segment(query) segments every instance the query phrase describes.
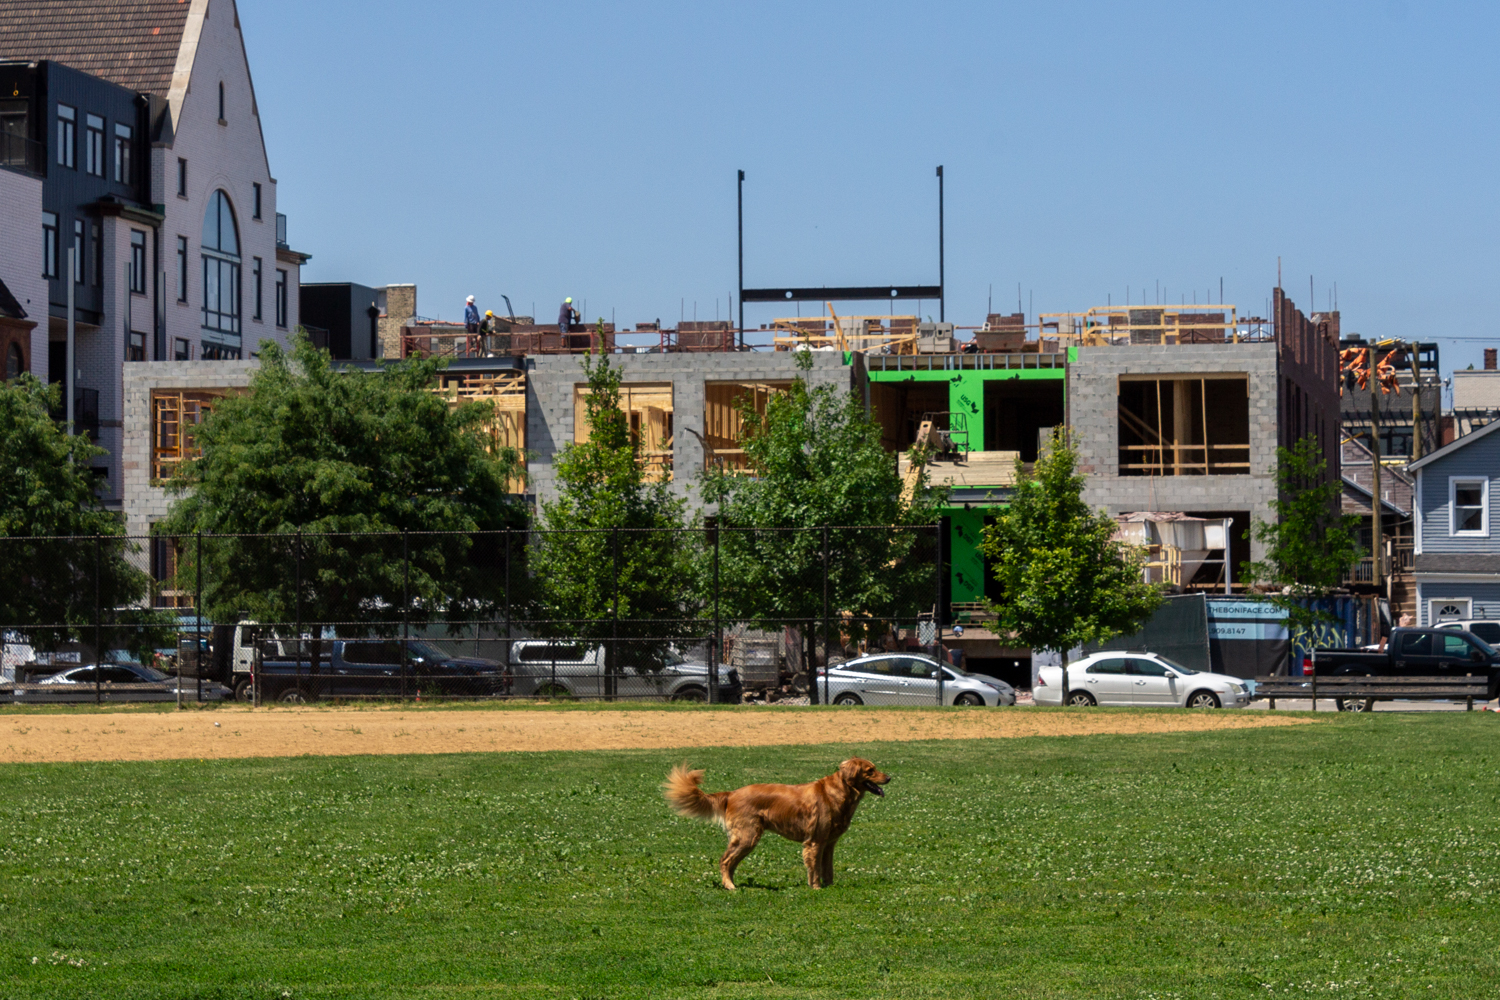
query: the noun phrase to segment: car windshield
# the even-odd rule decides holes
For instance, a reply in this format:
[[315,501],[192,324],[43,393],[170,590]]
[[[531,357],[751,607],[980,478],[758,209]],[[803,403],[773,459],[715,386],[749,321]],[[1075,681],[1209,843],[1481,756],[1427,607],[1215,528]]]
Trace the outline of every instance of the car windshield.
[[1159,654],[1153,654],[1158,661],[1168,666],[1179,673],[1186,675],[1190,675],[1198,673],[1198,671],[1184,666],[1171,660],[1168,658]]
[[135,672],[141,675],[147,680],[153,682],[158,682],[170,679],[170,675],[153,667],[139,664],[132,664],[131,667]]
[[428,660],[442,660],[449,659],[447,655],[437,648],[420,641],[409,642],[410,655]]
[[1470,631],[1468,634],[1470,640],[1484,652],[1488,656],[1493,656],[1497,655],[1496,650],[1485,641]]
[[662,651],[661,656],[662,663],[666,666],[673,666],[685,663],[688,661],[674,649],[668,648]]

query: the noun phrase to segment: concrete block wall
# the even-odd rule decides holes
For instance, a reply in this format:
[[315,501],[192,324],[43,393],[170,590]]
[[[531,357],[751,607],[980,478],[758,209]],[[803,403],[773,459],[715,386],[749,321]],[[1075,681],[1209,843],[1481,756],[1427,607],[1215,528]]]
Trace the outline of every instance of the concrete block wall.
[[152,389],[205,390],[246,387],[259,365],[258,360],[234,361],[143,362],[125,365],[123,381],[124,399],[123,442],[120,450],[123,492],[123,508],[127,533],[134,536],[148,535],[152,524],[166,516],[173,500],[161,486],[153,485],[150,477],[154,429],[150,401]]
[[[1079,448],[1080,472],[1088,476],[1083,497],[1092,506],[1114,514],[1130,511],[1249,511],[1252,518],[1274,521],[1271,501],[1277,496],[1274,469],[1278,439],[1278,394],[1276,344],[1267,344],[1080,347],[1068,373],[1068,416]],[[1178,476],[1152,477],[1119,475],[1118,452],[1118,383],[1121,375],[1214,375],[1246,373],[1249,385],[1250,470],[1248,475]],[[1262,545],[1252,540],[1251,559],[1263,558]]]
[[[796,356],[790,352],[737,352],[729,353],[610,355],[610,361],[622,367],[624,382],[671,382],[673,386],[673,491],[696,505],[696,485],[704,465],[703,440],[706,381],[786,381],[797,377]],[[553,457],[574,437],[574,387],[586,382],[579,356],[551,355],[527,358],[527,448],[530,453],[528,489],[543,503],[556,497]],[[814,353],[814,368],[806,374],[810,386],[832,384],[849,389],[855,376],[838,353]]]

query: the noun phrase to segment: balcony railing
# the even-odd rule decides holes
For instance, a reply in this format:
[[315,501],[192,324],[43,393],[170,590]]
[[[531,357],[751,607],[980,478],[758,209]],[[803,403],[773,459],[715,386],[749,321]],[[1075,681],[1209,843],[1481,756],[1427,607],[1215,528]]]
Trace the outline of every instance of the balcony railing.
[[[1409,573],[1414,569],[1414,550],[1410,541],[1397,544],[1387,544],[1386,552],[1382,560],[1382,576],[1387,579],[1394,575]],[[1365,556],[1352,566],[1348,574],[1346,583],[1373,583],[1374,559],[1370,556]]]
[[45,148],[43,144],[12,132],[0,132],[0,165],[40,177],[45,175]]

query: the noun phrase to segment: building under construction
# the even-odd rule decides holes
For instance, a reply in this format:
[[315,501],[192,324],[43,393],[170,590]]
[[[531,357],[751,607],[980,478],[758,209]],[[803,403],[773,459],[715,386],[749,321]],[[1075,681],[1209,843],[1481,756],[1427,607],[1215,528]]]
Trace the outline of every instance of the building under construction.
[[[943,534],[948,570],[940,610],[947,623],[966,623],[969,664],[1026,684],[1030,678],[1028,651],[1011,649],[975,625],[991,579],[979,544],[986,521],[1008,500],[1018,466],[1033,462],[1056,429],[1069,428],[1087,481],[1085,499],[1120,519],[1122,539],[1147,548],[1149,577],[1173,591],[1234,591],[1242,564],[1263,554],[1247,536],[1253,520],[1273,520],[1276,450],[1308,435],[1316,439],[1338,478],[1340,409],[1337,313],[1306,316],[1277,288],[1270,317],[1243,317],[1233,305],[1103,307],[1068,313],[992,315],[976,328],[921,322],[915,317],[827,316],[776,320],[755,333],[771,342],[753,350],[727,322],[638,325],[625,334],[609,324],[563,329],[508,316],[479,333],[416,317],[413,286],[387,286],[369,334],[383,355],[443,357],[448,364],[432,391],[495,403],[492,441],[527,452],[527,491],[538,501],[555,495],[554,457],[567,443],[586,440],[584,352],[607,351],[623,371],[622,401],[651,475],[693,501],[696,478],[708,467],[745,468],[739,402],[748,400],[759,410],[797,377],[796,350],[812,350],[811,383],[838,385],[858,394],[879,423],[892,463],[903,464],[925,426],[943,442],[926,467],[932,480],[951,488]],[[143,535],[168,509],[163,482],[192,446],[187,430],[220,396],[246,386],[256,362],[155,362],[126,367],[125,513],[129,532]]]

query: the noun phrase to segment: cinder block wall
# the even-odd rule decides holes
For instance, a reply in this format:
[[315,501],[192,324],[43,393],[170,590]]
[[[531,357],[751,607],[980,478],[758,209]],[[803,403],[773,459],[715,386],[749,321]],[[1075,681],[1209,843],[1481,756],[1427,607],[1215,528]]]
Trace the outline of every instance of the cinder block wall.
[[[1080,471],[1087,476],[1084,498],[1090,505],[1114,514],[1130,511],[1187,511],[1248,510],[1252,518],[1274,521],[1271,502],[1276,496],[1275,468],[1278,412],[1276,344],[1269,344],[1079,347],[1077,360],[1068,367],[1068,415],[1080,456]],[[1249,385],[1250,474],[1246,475],[1182,476],[1148,477],[1119,475],[1118,384],[1121,374],[1212,375],[1246,373]],[[1263,559],[1263,546],[1252,540],[1251,559]]]
[[123,506],[127,533],[133,536],[148,535],[152,524],[166,516],[173,500],[161,486],[153,485],[150,478],[154,429],[150,404],[151,390],[158,389],[208,390],[246,387],[259,365],[259,360],[230,361],[148,362],[124,365],[124,407],[122,459]]
[[[697,504],[696,485],[704,464],[702,436],[705,416],[704,383],[711,381],[785,381],[797,377],[796,357],[790,352],[738,352],[728,353],[610,355],[611,362],[622,367],[624,382],[671,382],[673,386],[674,466],[673,491]],[[527,450],[533,454],[529,462],[529,489],[542,503],[557,496],[552,459],[574,435],[574,387],[586,382],[579,356],[553,355],[527,358]],[[814,353],[814,368],[806,374],[810,385],[833,384],[850,389],[855,379],[854,369],[844,364],[840,353]]]

